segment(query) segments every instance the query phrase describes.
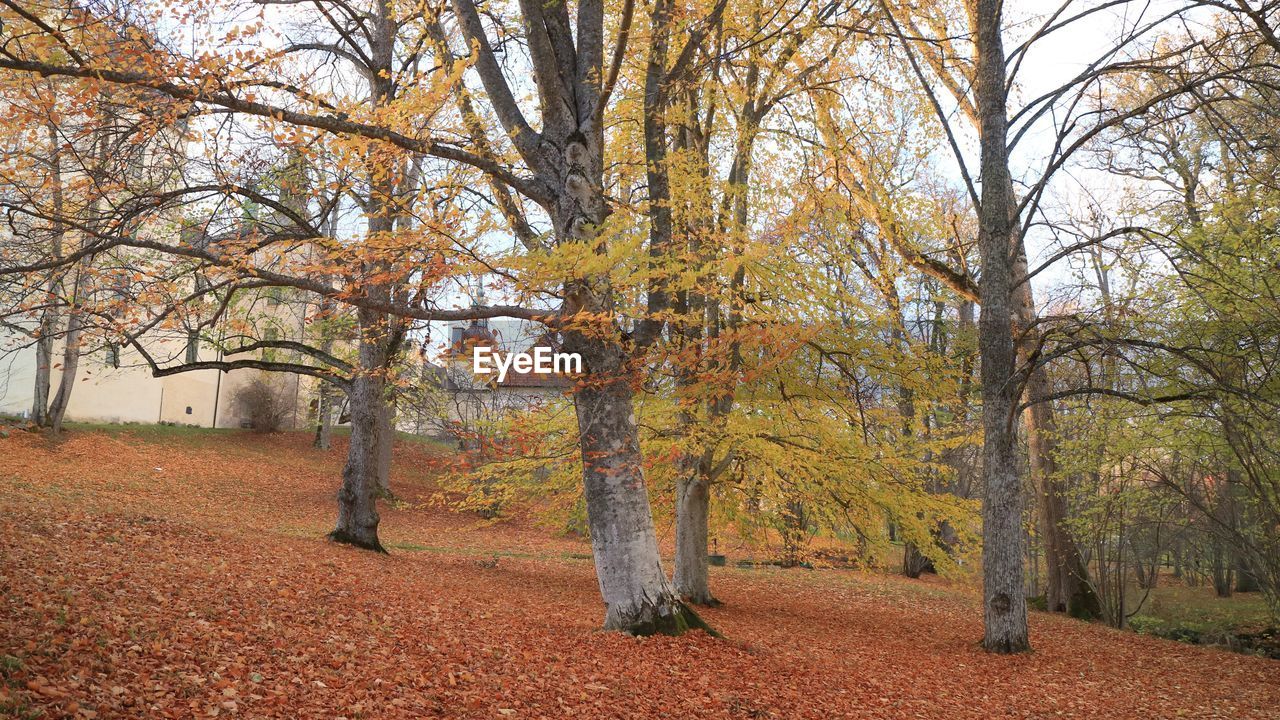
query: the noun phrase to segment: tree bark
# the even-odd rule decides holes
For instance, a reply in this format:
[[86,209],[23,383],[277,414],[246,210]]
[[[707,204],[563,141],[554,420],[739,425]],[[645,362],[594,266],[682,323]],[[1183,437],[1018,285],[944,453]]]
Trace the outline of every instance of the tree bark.
[[1001,33],[1001,0],[975,0],[976,48],[976,96],[980,117],[982,187],[979,217],[979,247],[982,263],[980,286],[981,312],[979,326],[984,437],[983,452],[984,496],[983,500],[984,648],[997,654],[1029,651],[1023,560],[1022,485],[1015,449],[1015,410],[1017,395],[1014,373],[1016,356],[1012,332],[1012,201],[1007,149],[1007,104],[1005,62]]
[[[667,254],[674,242],[672,205],[667,157],[668,132],[665,116],[671,104],[666,81],[668,49],[672,25],[670,16],[671,4],[668,0],[655,0],[651,16],[652,35],[646,68],[644,103],[644,134],[649,198],[650,248],[655,258]],[[678,468],[675,514],[676,544],[672,582],[679,597],[690,603],[708,605],[717,603],[709,588],[708,552],[710,481],[705,449],[686,448],[676,462]],[[683,321],[674,333],[685,347],[697,348],[702,342],[705,300],[700,292],[683,290],[675,303]],[[650,309],[657,311],[670,303],[665,280],[657,279],[649,289]],[[698,369],[692,366],[678,367],[677,385],[681,388],[691,387]],[[680,413],[679,428],[686,437],[696,421],[696,412],[688,408]],[[695,233],[689,233],[691,254],[701,263],[699,242]],[[676,148],[685,145],[685,128],[677,127]],[[655,333],[659,324],[655,318],[648,318],[645,332]]]
[[65,340],[61,376],[57,392],[49,406],[48,425],[55,435],[62,432],[66,413],[75,384],[79,361],[82,330],[82,317],[78,310],[72,309],[69,315]]
[[[322,450],[328,450],[331,446],[333,415],[332,390],[327,383],[321,382],[318,389],[317,402],[317,419],[313,447]],[[326,351],[329,349],[321,347]]]
[[[612,320],[564,332],[563,350],[581,355],[585,375],[574,390],[588,519],[597,577],[606,608],[604,628],[638,635],[679,634],[691,628],[710,629],[681,602],[662,569],[643,469],[637,421],[634,410],[631,359]],[[567,132],[564,141],[562,192],[553,213],[559,243],[588,243],[607,215],[602,186],[603,138],[597,125],[591,133]],[[584,313],[589,316],[613,309],[613,292],[605,278],[589,277],[566,282],[565,311],[570,314]]]
[[[1101,616],[1101,605],[1088,577],[1088,573],[1078,546],[1066,527],[1067,507],[1062,480],[1058,477],[1055,457],[1057,428],[1052,408],[1046,403],[1038,403],[1028,408],[1024,415],[1027,426],[1028,452],[1031,474],[1035,487],[1040,535],[1046,557],[1046,593],[1047,609],[1051,612],[1063,612],[1082,619],[1092,619]],[[1027,397],[1045,397],[1052,391],[1044,367],[1036,367],[1030,372],[1025,393]]]
[[1230,597],[1232,593],[1232,569],[1226,560],[1226,553],[1223,542],[1215,536],[1211,540],[1212,581],[1216,596],[1220,598]]
[[336,527],[329,535],[330,540],[380,552],[386,552],[378,538],[379,515],[375,506],[378,496],[379,438],[381,421],[378,406],[385,389],[385,379],[381,371],[385,364],[386,343],[376,335],[385,330],[383,314],[362,309],[356,313],[360,324],[359,356],[361,365],[349,391],[351,424],[350,444],[341,487],[337,496],[339,509]]
[[[51,390],[51,375],[54,339],[57,329],[57,314],[53,308],[47,308],[42,312],[39,328],[39,336],[35,345],[36,363],[33,392],[32,421],[36,426],[44,427],[48,424],[49,395]],[[48,292],[49,302],[55,302],[55,291]],[[50,280],[50,285],[55,284]]]
[[376,463],[376,474],[379,497],[390,499],[395,497],[390,485],[390,475],[394,451],[395,436],[394,417],[394,406],[384,397],[378,397],[376,409],[378,424]]
[[[89,298],[91,273],[89,269],[95,257],[91,254],[78,261],[75,266],[76,276],[70,299],[65,335],[62,374],[57,393],[50,405],[47,421],[54,434],[60,434],[76,380],[81,351],[82,337],[86,318],[82,306]],[[121,149],[110,144],[118,129],[109,110],[105,105],[98,109],[103,110],[106,124],[95,128],[92,135],[91,152],[94,165],[87,173],[94,182],[93,195],[87,206],[87,217],[83,218],[85,243],[94,242],[102,221],[101,215],[105,200],[98,182],[99,176],[112,172],[108,165],[112,155]],[[61,208],[65,200],[62,195],[60,163],[55,169],[59,174],[54,197],[55,207]],[[61,247],[61,228],[59,228],[57,246]],[[127,164],[122,170],[128,171],[132,167]],[[105,101],[105,95],[100,94],[98,99]],[[56,146],[56,136],[50,134]]]
[[[348,461],[349,474],[358,477],[359,494],[371,491],[378,497],[392,498],[389,477],[394,447],[394,422],[389,397],[391,371],[403,343],[406,327],[404,319],[387,314],[360,311],[359,316],[360,350],[359,373],[363,384],[353,383],[349,396],[352,421],[352,438]],[[407,229],[411,223],[411,215],[404,200],[416,191],[420,178],[416,165],[410,160],[397,159],[388,167],[381,164],[391,162],[385,157],[370,154],[367,168],[368,194],[360,203],[368,218],[368,239],[374,249],[399,229]],[[369,82],[369,104],[376,108],[386,107],[394,100],[396,89],[393,82],[395,37],[399,27],[395,12],[387,0],[377,0],[370,16],[369,54],[370,70],[365,79]],[[401,272],[397,280],[396,258],[375,251],[365,263],[365,274],[379,279],[370,282],[365,290],[371,297],[407,302],[407,273]],[[371,536],[360,538],[362,542],[370,540],[376,545],[377,514],[372,512],[373,530]],[[366,510],[362,509],[354,514],[367,517]],[[347,485],[348,472],[344,471],[344,489]]]
[[1259,592],[1261,588],[1256,575],[1252,570],[1244,553],[1237,551],[1233,557],[1233,567],[1235,578],[1234,592]]
[[603,381],[590,381],[575,392],[588,517],[596,572],[606,606],[605,629],[619,630],[638,635],[679,634],[691,628],[710,629],[677,598],[662,569],[642,466],[631,389],[624,378]]
[[[49,396],[51,389],[51,377],[54,340],[58,330],[59,317],[58,306],[58,274],[56,270],[51,270],[46,286],[46,302],[48,306],[41,312],[36,349],[36,364],[33,393],[32,422],[40,428],[49,424]],[[47,127],[50,145],[50,174],[52,178],[52,208],[54,217],[51,238],[51,256],[56,259],[62,259],[64,227],[61,218],[64,211],[64,198],[61,171],[61,143],[59,139],[57,125],[49,123]]]
[[61,433],[78,372],[83,329],[83,311],[76,305],[82,301],[82,296],[85,291],[88,274],[83,268],[79,268],[68,315],[64,344],[62,371],[57,393],[49,406],[47,425],[55,435]]
[[692,467],[681,473],[677,481],[676,511],[677,515],[675,565],[673,576],[676,592],[687,602],[702,605],[715,605],[720,604],[711,593],[709,586],[708,556],[710,483],[704,468]]
[[[317,421],[313,446],[321,450],[330,450],[335,407],[340,404],[334,401],[339,397],[331,383],[321,381],[317,388]],[[320,326],[320,349],[326,353],[332,353],[334,342],[334,333],[330,326],[335,302],[329,298],[321,298],[318,309],[321,319]],[[333,237],[337,230],[337,217],[339,209],[336,203],[319,227],[324,237]]]
[[[677,588],[682,596],[702,605],[720,604],[710,593],[707,561],[710,489],[716,442],[712,439],[688,459],[693,474],[683,474],[680,481],[691,494],[686,497],[678,487],[676,564]],[[729,310],[722,314],[720,300],[695,291],[688,292],[687,307],[698,327],[688,327],[684,337],[685,342],[702,344],[704,333],[710,343],[717,343],[723,328],[731,334],[727,360],[717,359],[715,371],[737,373],[744,362],[737,333],[743,322],[744,267],[739,266],[732,275],[727,291]],[[722,236],[733,238],[746,231],[749,214],[747,193],[751,177],[754,142],[757,136],[758,113],[753,99],[747,99],[742,108],[743,123],[740,127],[719,222]],[[737,398],[735,390],[724,390],[715,399],[707,401],[705,421],[713,431],[713,437],[725,428]],[[696,383],[702,368],[685,368],[678,379],[686,388]],[[701,263],[703,247],[696,243],[690,248]],[[749,77],[758,73],[758,65],[753,63],[748,70]],[[739,251],[734,243],[729,252]]]

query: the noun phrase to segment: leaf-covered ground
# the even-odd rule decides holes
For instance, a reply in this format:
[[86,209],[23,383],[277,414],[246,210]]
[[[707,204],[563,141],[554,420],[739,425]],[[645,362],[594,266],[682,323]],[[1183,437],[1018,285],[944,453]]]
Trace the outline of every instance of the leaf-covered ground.
[[[266,438],[240,434],[156,436],[79,431],[58,445],[22,432],[0,442],[0,717],[557,718],[1127,718],[1280,718],[1280,663],[1168,642],[1038,614],[1033,617],[1033,655],[997,658],[978,651],[979,605],[968,589],[844,571],[714,569],[713,583],[726,606],[704,613],[726,636],[636,639],[596,630],[603,614],[585,545],[522,524],[480,525],[467,516],[412,506],[383,512],[383,535],[394,551],[388,558],[325,543],[342,449],[315,454],[300,435]],[[402,447],[395,479],[406,495],[425,491],[426,447]]]

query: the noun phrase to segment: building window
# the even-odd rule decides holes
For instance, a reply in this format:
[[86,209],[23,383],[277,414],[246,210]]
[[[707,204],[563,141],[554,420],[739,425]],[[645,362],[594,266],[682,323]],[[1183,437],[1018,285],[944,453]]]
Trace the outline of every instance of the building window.
[[120,366],[120,346],[115,343],[108,343],[105,347],[106,364],[110,367],[118,369]]
[[268,305],[273,307],[281,304],[285,298],[285,288],[277,286],[274,286],[267,289],[266,296]]
[[199,354],[199,337],[197,332],[189,330],[186,348],[186,363],[194,363],[198,362]]
[[[265,329],[263,333],[263,342],[275,342],[279,340],[279,329],[273,326]],[[276,348],[264,348],[262,355],[262,360],[273,363],[276,359]]]

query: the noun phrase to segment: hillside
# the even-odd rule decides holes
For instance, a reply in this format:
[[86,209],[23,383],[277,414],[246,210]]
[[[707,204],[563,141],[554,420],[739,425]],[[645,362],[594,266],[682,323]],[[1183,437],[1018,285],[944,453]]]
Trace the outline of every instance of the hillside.
[[1032,619],[1032,655],[1005,657],[980,652],[980,602],[966,588],[839,570],[713,569],[712,583],[726,604],[704,615],[726,637],[636,638],[597,631],[602,612],[587,545],[524,523],[481,524],[473,517],[414,505],[431,490],[425,459],[439,449],[402,444],[392,480],[410,502],[382,513],[389,558],[326,543],[343,450],[311,451],[304,436],[76,429],[59,445],[23,432],[0,440],[0,717],[554,718],[862,718],[1121,717],[1268,718],[1280,707],[1280,663],[1164,641],[1036,613]]

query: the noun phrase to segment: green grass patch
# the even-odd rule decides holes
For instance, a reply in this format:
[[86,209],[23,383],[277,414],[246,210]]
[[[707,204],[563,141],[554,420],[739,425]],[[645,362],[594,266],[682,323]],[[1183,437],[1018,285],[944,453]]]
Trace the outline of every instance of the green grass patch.
[[524,559],[592,560],[592,556],[588,553],[570,552],[548,553],[538,553],[518,551],[510,551],[479,548],[426,545],[409,542],[390,542],[385,545],[391,549],[401,550],[409,552],[424,552],[438,554],[483,557],[497,559],[503,558]]
[[1217,598],[1212,588],[1168,585],[1152,589],[1150,597],[1140,612],[1130,620],[1131,627],[1140,632],[1172,631],[1181,628],[1199,633],[1227,632],[1257,630],[1273,625],[1275,621],[1261,593],[1237,593],[1227,598]]
[[[185,425],[126,423],[97,423],[69,422],[64,426],[67,432],[100,432],[112,437],[132,437],[147,441],[165,441],[184,442],[198,446],[212,440],[219,440],[239,435],[249,436],[254,434],[252,430],[239,428],[213,428]],[[420,436],[397,430],[397,441],[443,452],[452,452],[456,449],[451,443],[437,438]],[[347,426],[334,426],[332,430],[333,437],[349,437],[351,429]],[[284,431],[288,434],[301,434],[311,438],[314,434],[314,428]]]
[[24,665],[21,659],[15,656],[9,655],[0,655],[0,678],[7,679],[22,670]]
[[210,441],[220,440],[239,434],[246,434],[251,431],[235,428],[209,428],[193,426],[152,424],[116,423],[85,423],[75,422],[65,424],[65,430],[69,433],[99,432],[110,437],[130,437],[149,442],[163,442],[200,447],[206,446]]
[[13,720],[35,720],[45,717],[43,710],[33,708],[23,701],[13,699],[0,702],[0,717],[7,718],[13,718]]

